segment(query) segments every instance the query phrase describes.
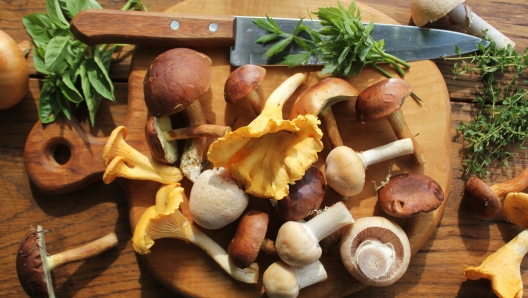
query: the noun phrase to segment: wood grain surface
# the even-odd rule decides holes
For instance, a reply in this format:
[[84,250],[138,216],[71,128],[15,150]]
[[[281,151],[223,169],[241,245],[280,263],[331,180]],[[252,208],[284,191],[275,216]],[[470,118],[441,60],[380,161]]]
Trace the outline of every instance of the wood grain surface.
[[[46,228],[55,230],[47,235],[49,253],[53,253],[91,241],[114,230],[121,241],[118,248],[99,257],[93,261],[67,265],[54,271],[55,287],[60,297],[128,296],[133,297],[174,297],[174,293],[158,282],[138,259],[131,246],[127,197],[125,191],[117,184],[106,185],[96,181],[91,187],[62,195],[47,195],[30,182],[24,168],[23,157],[25,142],[38,117],[36,109],[41,77],[35,73],[30,56],[28,60],[32,76],[30,88],[22,103],[6,111],[0,111],[0,182],[0,207],[4,215],[0,231],[4,240],[0,250],[0,259],[4,269],[1,279],[0,296],[11,297],[25,297],[16,277],[14,260],[18,243],[29,225],[41,224]],[[452,63],[434,60],[446,81],[451,102],[451,122],[452,170],[451,189],[441,222],[431,237],[412,259],[408,272],[397,284],[383,288],[367,288],[358,292],[353,296],[376,297],[407,296],[482,297],[494,297],[487,280],[467,281],[462,274],[465,267],[479,264],[482,260],[516,235],[522,229],[507,222],[503,217],[493,220],[484,220],[473,214],[461,199],[463,184],[468,179],[461,174],[460,155],[464,147],[457,136],[455,125],[460,121],[469,121],[475,108],[471,103],[473,90],[478,85],[477,78],[471,77],[452,80]],[[493,2],[489,1],[468,1],[476,12],[517,42],[518,50],[528,47],[528,34],[524,17],[528,9],[524,1]],[[95,128],[90,128],[84,114],[80,113],[81,126],[93,136],[106,137],[116,125],[124,123],[127,110],[128,88],[127,82],[131,61],[129,48],[122,55],[129,55],[121,62],[113,65],[111,75],[115,82],[117,103],[103,103],[97,120],[100,124]],[[44,11],[44,1],[0,1],[4,9],[0,13],[0,29],[5,30],[18,41],[29,39],[21,23],[22,16],[37,11]],[[404,24],[410,23],[410,3],[403,1],[380,1],[368,1],[368,5]],[[495,167],[488,183],[509,180],[527,165],[526,152],[521,151],[512,159],[512,168]],[[149,5],[150,11],[164,11],[178,2],[158,0]],[[119,9],[126,1],[100,1],[104,8]],[[430,26],[452,29],[445,19]],[[525,260],[520,267],[523,278],[527,283],[527,264]]]

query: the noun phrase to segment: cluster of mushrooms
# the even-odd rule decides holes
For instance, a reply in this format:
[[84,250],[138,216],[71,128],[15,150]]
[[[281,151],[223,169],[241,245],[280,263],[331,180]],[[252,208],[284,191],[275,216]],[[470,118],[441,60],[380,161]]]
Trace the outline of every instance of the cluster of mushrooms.
[[[190,49],[176,48],[164,52],[154,59],[144,79],[145,102],[151,116],[146,123],[145,134],[152,157],[145,156],[126,143],[126,128],[121,126],[114,130],[104,149],[105,172],[102,180],[110,184],[116,177],[156,181],[161,184],[154,203],[140,218],[133,234],[133,247],[138,254],[147,254],[158,238],[177,238],[198,246],[213,258],[224,271],[238,281],[253,284],[258,282],[259,268],[256,259],[260,251],[276,255],[279,259],[265,270],[262,281],[268,297],[297,297],[300,289],[326,279],[327,274],[320,260],[323,250],[321,240],[336,237],[344,265],[354,278],[367,285],[382,286],[393,284],[405,273],[411,256],[409,241],[404,230],[396,223],[384,217],[376,216],[355,219],[343,201],[322,208],[326,184],[345,198],[356,195],[364,188],[365,170],[369,165],[409,154],[417,164],[425,163],[424,154],[404,121],[400,108],[414,88],[402,79],[388,79],[373,85],[360,93],[346,81],[338,78],[327,78],[303,91],[293,105],[289,119],[283,119],[283,105],[306,79],[302,72],[287,78],[263,103],[256,90],[264,78],[266,69],[253,65],[245,65],[234,70],[225,83],[225,99],[229,105],[241,100],[249,102],[257,117],[246,126],[233,130],[229,127],[206,123],[199,99],[209,90],[213,75],[210,57]],[[431,178],[421,174],[409,173],[390,177],[379,189],[379,204],[391,217],[407,218],[437,209],[445,198],[441,187]],[[386,116],[399,140],[360,153],[342,144],[330,106],[335,103],[356,98],[357,120],[363,123]],[[228,248],[221,247],[201,230],[219,230],[238,221],[238,227]],[[184,198],[181,180],[185,177],[193,183],[189,198],[189,211],[193,221],[188,220],[179,209]],[[314,166],[323,147],[323,129],[333,147],[326,159],[326,174]],[[271,217],[281,222],[275,239],[265,238]],[[188,127],[173,129],[171,117],[176,116],[188,119]],[[269,201],[267,210],[249,207],[252,199]],[[186,142],[178,168],[178,147],[175,141],[181,139]],[[214,140],[206,147],[208,137]]]

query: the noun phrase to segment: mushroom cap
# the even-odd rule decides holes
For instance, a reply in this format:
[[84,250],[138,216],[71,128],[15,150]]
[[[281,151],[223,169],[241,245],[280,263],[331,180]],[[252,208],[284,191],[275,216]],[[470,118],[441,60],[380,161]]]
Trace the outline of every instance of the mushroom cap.
[[266,73],[266,69],[262,67],[255,65],[250,64],[246,64],[239,67],[232,72],[227,79],[224,88],[224,97],[227,102],[233,104],[244,98],[257,88],[264,79]]
[[430,22],[433,22],[437,20],[446,15],[458,5],[466,1],[464,0],[445,0],[441,1],[429,0],[412,0],[411,7],[411,14],[413,21],[416,26],[422,26]]
[[334,104],[343,101],[349,100],[359,95],[359,91],[344,79],[334,77],[330,77],[322,80],[316,84],[308,88],[301,93],[292,107],[290,115],[290,119],[294,119],[298,115],[304,115],[308,114],[317,115],[324,110]]
[[318,243],[318,240],[315,236],[306,226],[306,225],[300,222],[288,221],[282,225],[279,229],[275,243],[277,254],[281,259],[283,261],[289,265],[294,266],[305,266],[310,264],[319,259],[322,253],[322,250]]
[[358,97],[355,105],[357,122],[366,122],[390,115],[392,113],[400,108],[403,104],[405,100],[412,92],[414,88],[408,83],[405,80],[397,78],[390,78],[378,82],[368,87],[361,92]]
[[36,229],[32,227],[29,230],[22,240],[17,251],[16,268],[19,281],[26,294],[31,297],[48,297],[54,294],[51,272],[50,273],[46,266],[46,258],[47,254],[45,241],[42,227],[38,225]]
[[293,298],[298,296],[300,287],[298,282],[296,273],[294,269],[281,261],[276,262],[271,264],[266,270],[263,275],[263,285],[267,296],[271,298]]
[[219,168],[220,169],[208,170],[201,173],[196,180],[190,192],[189,206],[189,210],[194,221],[201,226],[207,229],[218,229],[224,227],[238,219],[247,207],[248,203],[248,196],[234,181],[230,179],[226,170]]
[[417,173],[408,173],[391,177],[387,184],[380,189],[378,193],[378,202],[384,211],[391,216],[402,218],[407,218],[416,215],[421,212],[429,212],[435,210],[440,206],[444,199],[444,193],[440,185],[433,179],[425,175]]
[[304,219],[308,216],[315,210],[318,210],[325,196],[325,179],[323,174],[316,166],[311,166],[300,180],[296,180],[295,184],[289,185],[289,194],[284,199],[277,201],[276,208],[273,209],[278,218],[283,221],[296,221]]
[[147,71],[144,81],[144,94],[146,106],[151,114],[156,115],[171,115],[184,109],[197,99],[208,91],[212,82],[213,76],[212,62],[210,58],[204,54],[187,48],[176,48],[164,52],[155,58]]
[[464,198],[474,212],[480,216],[486,218],[493,218],[499,215],[502,209],[502,203],[500,199],[497,195],[485,182],[480,179],[476,177],[471,177],[467,182],[464,191]]
[[517,225],[522,226],[528,226],[528,194],[520,192],[511,192],[505,197],[503,205],[503,211],[505,216],[512,222]]
[[326,159],[326,179],[329,186],[342,195],[347,196],[352,196],[361,192],[365,182],[365,167],[362,158],[352,149],[346,146],[338,146],[330,151]]
[[[411,253],[409,241],[403,229],[399,226],[386,218],[377,216],[358,218],[343,236],[340,247],[340,252],[342,261],[349,273],[361,283],[372,286],[386,286],[392,284],[401,278],[406,271],[410,261]],[[366,263],[372,264],[372,260],[378,259],[377,257],[383,250],[387,250],[391,246],[394,251],[394,261],[389,263],[379,260],[373,263],[377,265],[390,265],[388,271],[384,274],[380,276],[372,277],[367,276],[361,268],[359,264],[363,258],[370,261]],[[376,249],[368,248],[365,250],[361,251],[361,258],[358,258],[359,246],[366,241],[377,243],[384,245],[382,249]],[[375,269],[367,267],[370,270]]]
[[269,220],[268,214],[262,211],[255,209],[250,209],[244,213],[240,221],[235,235],[229,244],[227,251],[230,258],[237,267],[244,268],[249,267],[256,259],[260,250],[261,244],[265,238]]
[[172,126],[170,118],[167,116],[150,116],[145,125],[145,138],[153,159],[162,163],[171,164],[175,163],[178,157],[177,152],[177,141],[167,141],[161,132],[171,130]]

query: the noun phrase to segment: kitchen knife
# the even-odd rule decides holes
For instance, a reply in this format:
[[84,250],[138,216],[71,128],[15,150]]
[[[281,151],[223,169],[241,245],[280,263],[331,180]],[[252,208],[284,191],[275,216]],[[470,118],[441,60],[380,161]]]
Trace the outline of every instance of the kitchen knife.
[[[283,55],[265,59],[263,55],[274,42],[264,45],[255,43],[258,38],[267,32],[256,27],[253,21],[256,17],[197,15],[166,13],[93,9],[80,12],[72,19],[70,28],[74,35],[81,41],[88,45],[103,44],[130,44],[148,46],[177,47],[230,47],[230,62],[234,67],[246,64],[268,65],[279,64],[286,54],[301,53],[303,50],[293,44],[284,51]],[[384,40],[384,48],[386,52],[406,61],[424,60],[456,55],[455,46],[459,47],[461,54],[476,51],[479,43],[487,44],[487,42],[477,37],[457,32],[408,26],[383,24],[376,24],[370,34],[376,40]],[[299,19],[272,18],[286,32],[292,32]],[[309,26],[318,26],[319,20],[303,20]],[[323,64],[315,56],[309,61],[308,65]]]

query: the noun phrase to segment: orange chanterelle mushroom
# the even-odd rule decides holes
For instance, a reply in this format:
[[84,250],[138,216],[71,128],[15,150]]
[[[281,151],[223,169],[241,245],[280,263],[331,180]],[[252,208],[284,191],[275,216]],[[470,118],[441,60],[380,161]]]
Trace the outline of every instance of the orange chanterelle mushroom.
[[258,197],[280,199],[284,198],[288,193],[288,184],[300,179],[308,168],[318,159],[317,153],[322,150],[322,131],[317,127],[320,122],[316,116],[310,115],[298,115],[294,120],[284,120],[282,116],[282,108],[285,102],[305,79],[305,74],[298,73],[289,78],[274,91],[267,100],[261,114],[247,126],[239,128],[219,139],[210,146],[207,156],[216,168],[223,167],[231,171],[234,180],[245,186],[246,192]]

